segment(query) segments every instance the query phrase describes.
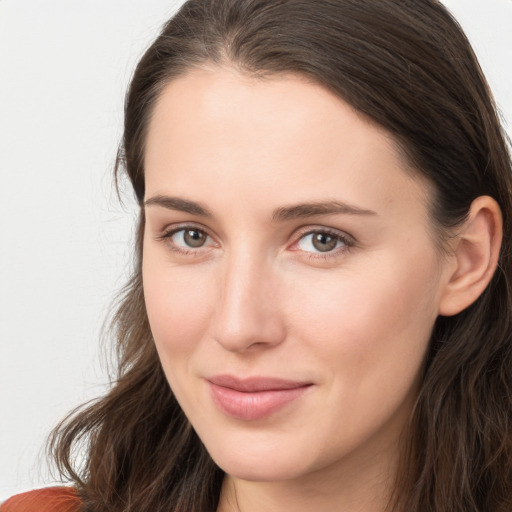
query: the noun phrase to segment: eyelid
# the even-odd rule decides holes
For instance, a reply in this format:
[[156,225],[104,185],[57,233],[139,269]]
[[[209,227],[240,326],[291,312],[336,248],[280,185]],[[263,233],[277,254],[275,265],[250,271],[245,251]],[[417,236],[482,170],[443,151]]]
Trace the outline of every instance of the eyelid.
[[288,248],[294,251],[301,251],[301,249],[293,248],[293,247],[298,245],[299,241],[305,237],[312,234],[323,233],[335,237],[344,243],[343,247],[329,251],[324,253],[320,252],[304,251],[309,255],[307,256],[326,258],[332,256],[337,256],[342,252],[344,252],[352,248],[356,243],[355,237],[343,231],[333,228],[318,225],[316,226],[306,226],[301,228],[295,233],[293,241]]
[[[168,226],[161,230],[160,234],[155,237],[155,240],[165,242],[175,252],[187,255],[192,254],[198,254],[208,250],[212,247],[218,247],[219,245],[214,236],[210,233],[209,229],[202,225],[197,223],[183,222],[184,223],[173,224]],[[196,230],[205,234],[213,243],[212,245],[207,243],[203,246],[195,248],[192,247],[186,248],[179,246],[172,242],[172,237],[177,233],[181,231],[185,231],[188,230]]]
[[168,225],[159,231],[159,234],[155,238],[159,239],[162,238],[167,238],[173,234],[182,230],[186,230],[188,229],[193,230],[197,230],[203,232],[211,238],[214,239],[214,238],[207,227],[199,223],[191,222],[183,222],[179,223],[175,223]]

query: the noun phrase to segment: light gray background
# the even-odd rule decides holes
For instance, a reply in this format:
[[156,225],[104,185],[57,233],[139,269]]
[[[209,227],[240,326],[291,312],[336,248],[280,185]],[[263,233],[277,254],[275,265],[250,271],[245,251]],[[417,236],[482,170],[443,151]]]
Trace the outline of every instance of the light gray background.
[[[17,492],[51,483],[41,450],[46,434],[69,409],[103,392],[106,379],[99,352],[99,335],[109,304],[127,276],[135,203],[127,198],[124,207],[118,204],[110,177],[116,149],[121,133],[123,95],[136,61],[181,0],[87,0],[82,2],[66,0],[0,0],[0,501]],[[512,0],[445,0],[471,38],[505,118],[512,126]]]

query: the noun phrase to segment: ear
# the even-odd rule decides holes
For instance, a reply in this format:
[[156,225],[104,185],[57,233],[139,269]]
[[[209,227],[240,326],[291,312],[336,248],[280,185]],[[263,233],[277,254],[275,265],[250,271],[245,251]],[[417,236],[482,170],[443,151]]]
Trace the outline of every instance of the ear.
[[497,266],[502,237],[502,216],[500,208],[496,201],[488,196],[481,196],[474,200],[471,206],[468,218],[454,239],[453,254],[448,257],[454,262],[449,268],[448,280],[441,296],[439,314],[445,316],[455,315],[471,305],[482,293],[492,278]]

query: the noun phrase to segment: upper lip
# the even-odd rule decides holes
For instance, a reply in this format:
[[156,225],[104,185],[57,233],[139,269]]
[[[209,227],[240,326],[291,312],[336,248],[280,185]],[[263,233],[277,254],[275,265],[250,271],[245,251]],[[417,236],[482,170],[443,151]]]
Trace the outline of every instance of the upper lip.
[[259,376],[239,378],[231,375],[217,375],[206,379],[210,382],[210,383],[237,391],[250,393],[251,392],[256,392],[284,390],[293,389],[308,386],[312,384],[311,382],[289,380],[280,378]]

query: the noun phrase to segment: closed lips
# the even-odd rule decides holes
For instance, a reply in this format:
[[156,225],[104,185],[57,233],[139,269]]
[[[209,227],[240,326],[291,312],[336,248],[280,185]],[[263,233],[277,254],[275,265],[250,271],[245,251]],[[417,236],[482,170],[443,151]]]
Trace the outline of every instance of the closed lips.
[[308,383],[272,378],[261,377],[240,379],[227,375],[208,378],[213,401],[222,412],[231,417],[246,421],[266,418],[301,396],[312,384]]

